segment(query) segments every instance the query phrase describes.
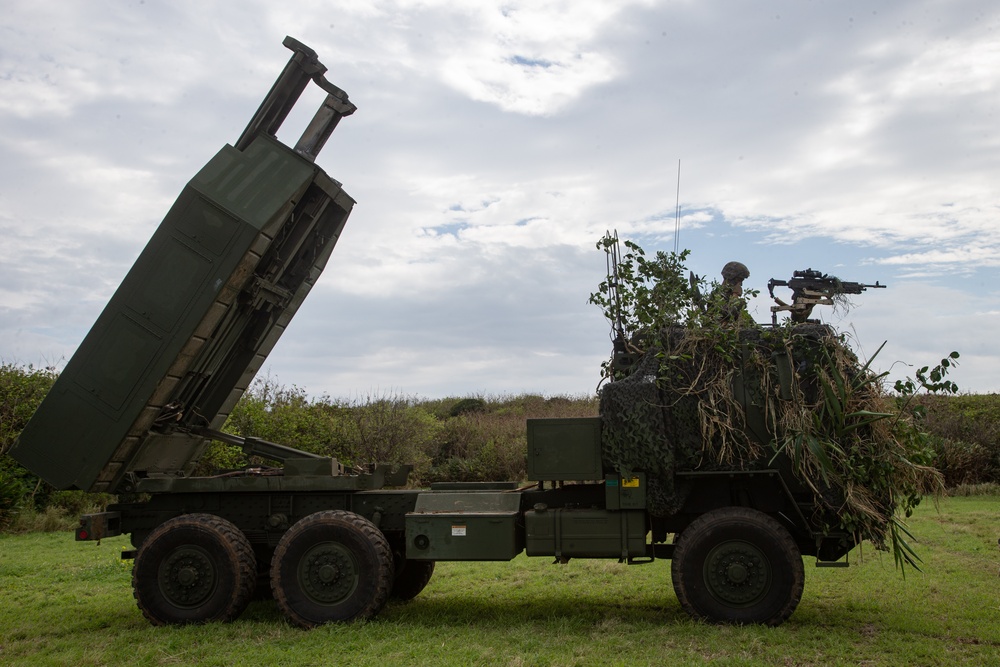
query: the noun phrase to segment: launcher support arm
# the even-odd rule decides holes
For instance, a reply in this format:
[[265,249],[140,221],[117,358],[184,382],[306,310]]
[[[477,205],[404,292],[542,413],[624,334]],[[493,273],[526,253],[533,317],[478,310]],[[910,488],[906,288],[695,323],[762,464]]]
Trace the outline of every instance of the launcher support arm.
[[259,134],[275,135],[310,81],[329,93],[295,146],[295,151],[313,162],[342,117],[352,114],[357,108],[349,99],[347,93],[326,79],[324,75],[328,69],[319,60],[315,51],[291,37],[286,37],[282,44],[294,52],[292,56],[235,145],[238,150],[244,151]]
[[319,459],[327,458],[320,455],[260,439],[251,437],[244,437],[207,428],[195,431],[200,435],[228,444],[240,447],[247,456],[258,456],[275,461],[284,462],[290,459],[314,458]]

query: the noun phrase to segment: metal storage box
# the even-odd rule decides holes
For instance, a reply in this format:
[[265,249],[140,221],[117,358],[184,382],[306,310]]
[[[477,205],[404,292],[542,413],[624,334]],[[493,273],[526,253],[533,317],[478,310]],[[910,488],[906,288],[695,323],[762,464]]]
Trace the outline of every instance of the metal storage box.
[[610,510],[646,509],[646,473],[638,472],[627,478],[617,474],[607,474],[605,480],[605,507]]
[[590,558],[611,557],[625,558],[645,556],[647,550],[645,512],[634,510],[616,512],[596,509],[547,509],[540,511],[530,511],[525,514],[526,536],[526,555],[531,556],[582,557]]
[[527,466],[528,478],[533,481],[583,481],[604,479],[601,452],[601,417],[582,418],[527,419],[527,439],[528,449]]
[[405,530],[408,559],[457,561],[466,560],[510,560],[523,550],[523,537],[517,526],[521,493],[489,492],[470,493],[452,492],[433,492],[419,495],[413,511],[405,516]]

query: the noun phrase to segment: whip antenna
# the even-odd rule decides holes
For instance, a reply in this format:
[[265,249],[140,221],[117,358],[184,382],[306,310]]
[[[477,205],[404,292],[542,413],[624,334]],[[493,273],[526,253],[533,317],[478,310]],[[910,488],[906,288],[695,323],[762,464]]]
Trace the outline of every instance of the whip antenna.
[[674,243],[674,247],[673,249],[674,255],[677,255],[679,248],[680,216],[679,198],[680,180],[680,170],[681,162],[678,158],[676,195],[675,216]]

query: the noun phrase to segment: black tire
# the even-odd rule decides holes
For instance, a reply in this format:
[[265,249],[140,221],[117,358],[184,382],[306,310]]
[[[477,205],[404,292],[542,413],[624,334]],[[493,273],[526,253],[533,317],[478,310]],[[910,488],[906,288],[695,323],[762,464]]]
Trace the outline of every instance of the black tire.
[[231,621],[243,612],[252,597],[256,582],[256,564],[253,550],[245,535],[229,521],[210,514],[190,514],[172,518],[154,529],[142,543],[135,558],[132,576],[133,591],[138,607],[149,621],[155,625],[199,623],[214,621]]
[[343,622],[374,617],[384,606],[389,596],[393,580],[393,564],[391,550],[384,536],[374,524],[359,515],[344,511],[322,511],[310,515],[295,523],[282,537],[275,551],[271,568],[271,587],[277,604],[289,621],[303,628],[310,628],[330,622]]
[[677,539],[671,567],[674,590],[683,609],[692,616],[712,623],[779,625],[789,617],[800,601],[804,585],[804,571],[801,553],[788,531],[772,517],[753,509],[728,507],[711,511],[695,519]]
[[391,592],[391,597],[398,600],[405,601],[413,599],[424,589],[431,579],[435,566],[435,561],[429,561],[404,559],[397,567],[394,583]]

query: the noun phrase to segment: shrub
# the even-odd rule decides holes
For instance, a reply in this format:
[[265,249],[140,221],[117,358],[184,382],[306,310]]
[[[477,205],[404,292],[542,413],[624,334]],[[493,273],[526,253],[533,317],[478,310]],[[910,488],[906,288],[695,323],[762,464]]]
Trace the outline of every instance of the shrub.
[[76,490],[53,491],[49,498],[46,508],[52,508],[63,511],[67,514],[73,516],[104,511],[109,504],[115,501],[115,495],[104,493],[93,493]]
[[255,380],[230,414],[225,427],[227,431],[246,437],[253,437],[316,453],[325,452],[330,444],[332,431],[330,421],[338,410],[326,400],[310,400],[305,391],[294,385],[288,387],[280,384],[275,377],[267,376]]
[[947,495],[952,496],[968,496],[991,495],[1000,495],[1000,483],[990,482],[985,483],[969,484],[962,484],[947,490]]
[[63,508],[50,506],[41,509],[37,509],[33,507],[23,510],[13,517],[8,528],[8,532],[16,534],[35,532],[59,532],[73,530],[78,524],[78,516],[70,514]]
[[13,445],[17,437],[55,381],[57,374],[53,368],[38,369],[30,365],[22,366],[4,362],[0,364],[0,454],[6,454]]
[[329,452],[348,465],[362,465],[374,463],[396,463],[413,464],[416,478],[429,467],[430,459],[426,452],[436,436],[439,426],[438,419],[405,396],[388,394],[381,396],[367,396],[363,400],[338,405],[339,414],[333,425],[333,439]]
[[1000,395],[994,394],[976,395],[972,393],[953,396],[920,396],[919,406],[924,412],[923,427],[934,437],[935,451],[934,465],[945,474],[947,486],[966,484],[1000,483]]
[[6,530],[16,517],[21,504],[26,492],[24,486],[19,479],[6,476],[0,471],[0,532]]
[[432,464],[427,476],[427,481],[521,481],[526,473],[526,431],[524,418],[510,413],[497,411],[473,413],[450,419],[441,426],[438,437],[428,453]]
[[977,443],[971,443],[960,440],[953,440],[932,436],[935,452],[934,465],[944,476],[946,487],[956,487],[960,485],[977,484],[996,480],[996,473],[992,451]]
[[5,362],[0,365],[0,530],[5,530],[16,518],[18,512],[35,503],[44,506],[52,489],[7,455],[22,430],[58,376],[52,368],[39,369],[32,366],[20,366]]
[[481,412],[485,410],[486,404],[483,398],[474,397],[458,400],[451,408],[449,412],[451,417],[457,417],[468,413]]

